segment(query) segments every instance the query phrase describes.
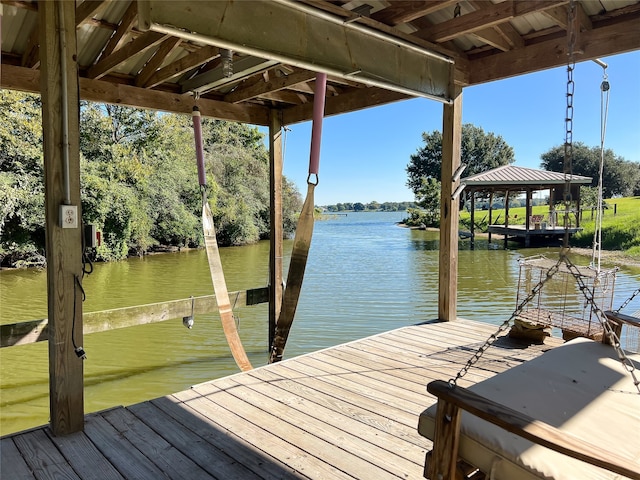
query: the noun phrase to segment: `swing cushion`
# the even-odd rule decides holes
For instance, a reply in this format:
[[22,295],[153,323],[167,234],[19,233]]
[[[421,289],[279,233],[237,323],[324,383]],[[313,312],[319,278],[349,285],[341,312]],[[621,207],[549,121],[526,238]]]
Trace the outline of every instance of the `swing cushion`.
[[[470,387],[471,391],[567,432],[605,451],[610,451],[640,464],[640,395],[633,383],[632,378],[618,359],[612,347],[585,338],[577,338],[534,359]],[[530,479],[615,479],[626,478],[542,447],[463,411],[458,456],[497,480]],[[418,429],[420,434],[434,440],[436,404],[420,414]],[[640,368],[640,354],[629,355],[636,368]]]

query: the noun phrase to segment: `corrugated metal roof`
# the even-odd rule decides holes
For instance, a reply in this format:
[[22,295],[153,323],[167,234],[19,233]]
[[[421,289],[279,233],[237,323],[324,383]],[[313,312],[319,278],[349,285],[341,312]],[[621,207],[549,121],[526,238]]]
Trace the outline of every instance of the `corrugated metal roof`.
[[[565,175],[562,173],[528,168],[511,165],[506,165],[462,179],[462,182],[469,186],[491,186],[520,185],[525,186],[560,185],[565,183]],[[575,184],[589,184],[593,181],[591,177],[575,175],[570,175],[570,183]]]

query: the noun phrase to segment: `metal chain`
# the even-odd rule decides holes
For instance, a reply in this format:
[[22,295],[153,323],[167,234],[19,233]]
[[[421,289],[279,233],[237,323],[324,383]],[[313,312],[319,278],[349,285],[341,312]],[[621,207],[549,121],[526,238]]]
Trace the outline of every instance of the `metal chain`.
[[615,350],[621,363],[631,376],[639,394],[640,392],[640,382],[635,373],[636,369],[633,362],[627,356],[621,346],[620,340],[613,329],[611,324],[602,310],[596,303],[593,292],[585,283],[579,270],[566,255],[562,255],[562,258],[575,279],[581,292],[582,292],[587,302],[591,307],[602,327],[603,327],[604,333]]
[[474,354],[459,371],[454,378],[449,379],[448,383],[451,388],[457,386],[458,380],[466,375],[471,367],[477,363],[483,355],[495,342],[498,338],[522,312],[526,305],[535,298],[546,282],[550,280],[558,271],[563,258],[559,258],[558,262],[547,270],[546,276],[538,282],[527,296],[516,308],[510,317],[501,324],[495,332],[491,334],[489,338],[482,344]]
[[567,25],[568,45],[567,81],[566,98],[565,131],[564,158],[563,165],[564,179],[565,183],[564,188],[564,205],[565,209],[564,216],[565,229],[563,241],[563,246],[566,250],[569,246],[569,211],[571,207],[572,200],[571,195],[571,186],[573,155],[573,130],[574,100],[575,84],[573,78],[573,74],[575,67],[575,55],[574,55],[576,40],[575,24],[576,10],[574,0],[571,0],[568,8],[568,21]]
[[614,311],[617,313],[624,309],[639,293],[640,295],[640,288],[637,288],[632,294],[629,298],[625,300],[621,306],[617,309]]

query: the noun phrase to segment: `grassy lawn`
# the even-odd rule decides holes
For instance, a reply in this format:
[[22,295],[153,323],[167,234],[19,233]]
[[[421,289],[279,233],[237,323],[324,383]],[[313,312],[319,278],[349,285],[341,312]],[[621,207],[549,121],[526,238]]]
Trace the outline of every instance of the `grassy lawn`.
[[[640,260],[640,197],[606,199],[606,205],[610,208],[604,209],[602,239],[602,249],[607,250],[617,250]],[[582,231],[572,237],[572,246],[587,248],[591,248],[593,238],[595,222],[591,219],[591,211],[584,211],[581,223]],[[509,225],[525,225],[525,207],[509,208]],[[488,211],[476,210],[475,217],[476,226],[486,232],[488,221]],[[460,229],[469,230],[470,224],[470,213],[465,210],[460,212]],[[493,209],[492,214],[492,223],[504,224],[505,213],[504,209]],[[548,221],[548,206],[535,206],[533,210],[533,215],[544,215],[544,221]],[[617,205],[616,212],[614,216],[614,204]]]

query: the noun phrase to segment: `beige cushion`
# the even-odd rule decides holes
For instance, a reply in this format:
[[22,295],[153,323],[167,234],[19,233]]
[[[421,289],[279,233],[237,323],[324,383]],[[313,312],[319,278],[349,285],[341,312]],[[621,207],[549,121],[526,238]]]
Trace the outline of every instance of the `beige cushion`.
[[[476,393],[568,432],[596,446],[635,461],[640,467],[640,396],[631,378],[618,359],[613,348],[587,339],[577,338],[534,359],[469,388]],[[462,458],[499,480],[530,479],[611,479],[626,478],[541,447],[467,413],[463,412],[459,453]],[[421,435],[433,439],[436,404],[420,415],[418,430]],[[640,354],[631,356],[636,368],[640,368]],[[640,371],[636,371],[636,376],[640,377]]]

